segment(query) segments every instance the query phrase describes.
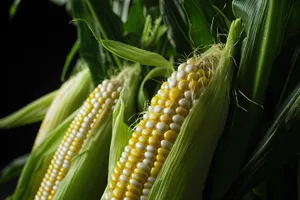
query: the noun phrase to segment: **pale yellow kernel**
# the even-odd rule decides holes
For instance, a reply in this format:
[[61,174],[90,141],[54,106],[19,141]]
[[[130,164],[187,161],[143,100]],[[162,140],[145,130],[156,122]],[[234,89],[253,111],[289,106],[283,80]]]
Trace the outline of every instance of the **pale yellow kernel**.
[[124,164],[119,161],[117,163],[117,167],[122,168],[123,168]]
[[109,183],[109,188],[112,189],[116,186],[116,182],[111,180]]
[[165,105],[166,99],[161,99],[158,101],[158,105],[163,106]]
[[40,187],[37,193],[38,196],[41,196],[43,192],[43,188],[41,187]]
[[135,138],[131,138],[129,141],[129,145],[134,146],[137,141]]
[[165,86],[168,86],[168,84],[169,83],[165,82],[161,85],[161,89],[165,89]]
[[131,162],[126,162],[125,165],[125,167],[129,169],[130,170],[132,170],[134,168],[134,164]]
[[168,92],[169,94],[168,90],[162,89],[161,88],[161,93],[160,98],[167,98],[168,96]]
[[132,184],[128,184],[126,188],[127,190],[132,192],[133,193],[137,195],[140,195],[141,193],[140,189],[139,189],[133,185]]
[[151,105],[154,106],[158,104],[158,100],[160,99],[159,96],[155,95],[157,96],[154,96],[151,100]]
[[55,180],[55,179],[50,177],[49,180],[50,182],[54,182]]
[[67,174],[65,173],[69,170],[66,168],[60,168],[58,175],[60,175],[61,172],[61,175]]
[[177,109],[176,107],[176,113],[184,117],[188,114],[188,113],[187,109],[186,109],[182,107],[178,107]]
[[53,195],[54,195],[56,191],[55,190],[51,190],[50,194]]
[[153,130],[152,132],[152,136],[158,140],[162,138],[163,134],[161,131],[157,130]]
[[157,146],[158,144],[158,140],[156,138],[152,137],[151,136],[148,140],[148,144],[153,146]]
[[48,171],[52,172],[53,168],[54,168],[53,164],[50,164],[48,170]]
[[[136,157],[137,158],[141,158],[143,154],[143,152],[141,150],[137,149],[132,149],[131,154],[132,155]],[[143,137],[142,135],[141,137]]]
[[181,90],[186,90],[188,87],[188,81],[186,80],[181,80],[178,84],[178,88]]
[[132,163],[135,163],[139,160],[134,156],[129,156],[128,159],[128,161]]
[[162,163],[167,159],[163,156],[158,154],[156,157],[156,159],[158,162],[162,162]]
[[139,168],[135,168],[134,171],[134,173],[139,174],[141,177],[146,178],[148,175],[147,174],[143,169]]
[[177,101],[172,100],[168,100],[168,102],[167,100],[165,106],[166,104],[166,108],[172,108],[173,109],[177,107],[178,105],[179,104],[175,102]]
[[119,188],[124,190],[126,186],[126,183],[125,183],[121,181],[119,181],[116,186]]
[[114,172],[116,175],[120,175],[121,171],[121,168],[115,167]]
[[98,102],[101,106],[102,105],[105,103],[105,98],[101,97],[98,98]]
[[132,139],[133,138],[137,140],[141,135],[140,133],[136,132],[135,131],[132,135]]
[[206,87],[208,85],[209,81],[206,77],[201,77],[199,80],[199,84],[200,82],[201,86]]
[[169,115],[165,114],[164,114],[160,116],[160,121],[165,123],[168,124],[172,121],[171,117]]
[[64,178],[61,176],[57,176],[56,179],[60,181]]
[[144,136],[140,136],[139,138],[139,142],[143,143],[144,145],[146,143],[148,138]]
[[165,139],[173,143],[173,141],[174,143],[177,137],[178,133],[176,133],[176,132],[172,130],[167,130],[169,131],[165,132],[164,137]]
[[123,195],[123,193],[124,191],[118,188],[115,188],[113,191],[113,196],[117,198],[121,198]]
[[71,160],[72,158],[68,155],[67,154],[64,158],[66,159],[64,160]]
[[54,196],[50,195],[49,194],[48,199],[49,200],[53,199],[53,197]]
[[164,157],[167,157],[169,153],[169,151],[165,149],[160,147],[159,149],[158,147],[158,155],[160,155]]
[[95,92],[93,92],[91,93],[90,94],[88,98],[88,102],[89,101],[95,97]]
[[150,173],[152,177],[157,177],[160,171],[158,168],[154,167],[152,168]]
[[112,174],[111,179],[112,181],[116,182],[118,180],[118,176],[116,174]]
[[147,129],[143,129],[145,130],[142,130],[142,134],[143,136],[147,136],[147,137],[151,134],[151,130]]
[[170,99],[175,101],[182,97],[182,93],[176,86],[174,89],[173,87],[170,91],[169,96]]
[[157,121],[159,116],[157,113],[151,112],[149,115],[149,119],[155,121]]
[[121,95],[117,92],[112,92],[111,97],[111,98],[115,99],[119,98],[119,95]]
[[125,194],[126,197],[133,200],[139,200],[139,197],[132,192],[131,191],[127,191]]
[[155,163],[154,161],[154,167],[159,168],[157,169],[161,169],[163,165],[163,163],[161,162],[156,161]]
[[146,180],[138,174],[134,173],[131,175],[131,179],[132,178],[136,180],[141,183],[142,183]]

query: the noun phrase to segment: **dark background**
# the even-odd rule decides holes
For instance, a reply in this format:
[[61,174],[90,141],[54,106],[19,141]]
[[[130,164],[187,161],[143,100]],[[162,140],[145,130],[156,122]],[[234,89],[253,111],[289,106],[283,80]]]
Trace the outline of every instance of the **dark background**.
[[[60,76],[66,56],[76,39],[76,30],[74,26],[69,23],[71,19],[64,6],[60,7],[46,0],[22,0],[18,10],[14,18],[11,21],[8,16],[10,4],[14,1],[5,1],[1,2],[0,11],[0,35],[1,33],[0,52],[0,100],[0,117],[3,117],[24,106],[34,100],[56,89],[61,85]],[[29,126],[6,130],[0,130],[0,169],[7,165],[12,159],[30,152],[33,143],[40,124],[38,123]],[[15,180],[0,186],[0,200],[13,192],[17,180]]]

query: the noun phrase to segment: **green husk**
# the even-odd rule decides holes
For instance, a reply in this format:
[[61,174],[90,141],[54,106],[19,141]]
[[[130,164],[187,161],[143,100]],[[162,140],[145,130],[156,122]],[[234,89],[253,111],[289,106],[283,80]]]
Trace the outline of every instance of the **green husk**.
[[45,139],[46,135],[58,126],[64,119],[81,106],[83,102],[86,98],[90,92],[92,88],[92,82],[90,73],[88,68],[86,68],[77,74],[65,83],[63,84],[54,100],[53,101],[42,123],[38,133],[34,144],[34,148],[40,144]]
[[[113,162],[113,156],[118,149],[118,145],[113,145],[119,141],[120,137],[124,137],[124,135],[120,133],[129,121],[130,117],[134,114],[136,109],[135,104],[136,99],[135,99],[140,78],[140,66],[130,67],[126,68],[117,76],[120,78],[125,79],[124,88],[121,94],[119,102],[115,110],[112,118],[111,114],[103,118],[105,121],[97,126],[94,131],[88,139],[86,144],[77,156],[73,160],[70,170],[60,185],[53,199],[54,200],[62,199],[79,200],[86,199],[91,200],[100,198],[107,184],[107,173],[108,169],[111,169],[111,162]],[[121,117],[119,112],[120,108],[125,109],[127,114],[122,113]],[[109,150],[110,144],[116,147]],[[108,157],[110,155],[111,159],[109,159],[110,164],[108,164]],[[113,132],[112,134],[112,126],[113,128]],[[111,139],[113,133],[113,138]]]
[[[241,31],[241,20],[237,19],[232,23],[226,46],[222,51],[217,70],[209,85],[200,97],[183,124],[181,131],[162,169],[153,186],[148,197],[149,200],[156,199],[162,200],[189,199],[202,199],[202,193],[207,175],[217,142],[223,131],[228,109],[230,92],[231,81],[233,73],[234,63],[232,58],[235,53],[235,46],[239,38]],[[218,46],[214,46],[205,54],[214,53]]]
[[41,121],[43,119],[53,100],[58,93],[58,89],[36,100],[17,111],[5,117],[0,119],[0,128],[12,128],[22,126]]

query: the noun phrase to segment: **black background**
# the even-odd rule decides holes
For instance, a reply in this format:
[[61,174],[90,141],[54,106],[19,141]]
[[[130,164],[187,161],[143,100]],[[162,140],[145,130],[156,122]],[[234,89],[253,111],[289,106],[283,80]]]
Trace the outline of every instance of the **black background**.
[[[1,36],[0,49],[0,87],[1,91],[0,96],[0,118],[9,114],[36,99],[56,89],[61,85],[60,76],[66,56],[76,39],[76,29],[70,22],[71,18],[67,13],[65,7],[58,6],[46,0],[22,0],[19,8],[14,18],[11,21],[8,14],[10,5],[13,1],[4,0],[1,4],[0,32]],[[40,124],[38,123],[29,126],[6,130],[0,130],[0,170],[13,159],[30,151]],[[16,180],[0,186],[0,200],[13,192]]]

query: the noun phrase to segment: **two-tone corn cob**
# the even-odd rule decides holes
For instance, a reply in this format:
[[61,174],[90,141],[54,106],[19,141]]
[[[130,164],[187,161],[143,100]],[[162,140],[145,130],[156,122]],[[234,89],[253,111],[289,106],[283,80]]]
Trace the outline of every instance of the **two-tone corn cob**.
[[105,195],[105,199],[116,200],[122,199],[127,200],[145,200],[169,153],[180,131],[181,126],[193,105],[203,90],[209,83],[215,69],[218,56],[212,59],[207,58],[205,55],[192,58],[179,66],[177,71],[172,74],[168,81],[163,83],[160,89],[152,99],[151,104],[140,122],[136,127],[129,142],[116,165],[109,182],[108,191]]
[[73,159],[79,152],[84,144],[84,142],[88,136],[101,114],[106,110],[113,110],[118,100],[122,86],[122,82],[117,79],[103,81],[89,96],[80,109],[78,113],[68,129],[53,158],[44,178],[43,179],[35,197],[36,200],[48,200],[52,199],[59,184],[63,179],[66,175],[69,169]]

